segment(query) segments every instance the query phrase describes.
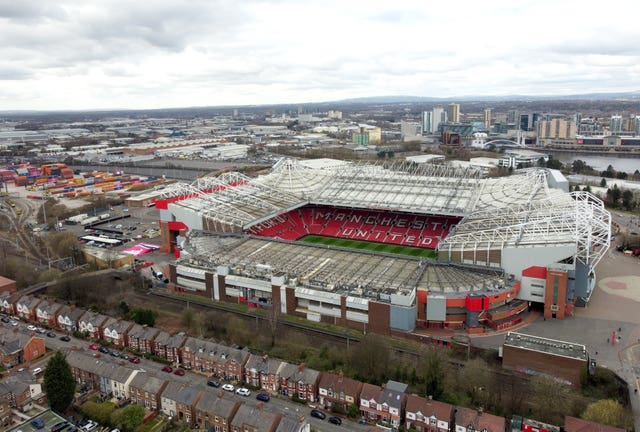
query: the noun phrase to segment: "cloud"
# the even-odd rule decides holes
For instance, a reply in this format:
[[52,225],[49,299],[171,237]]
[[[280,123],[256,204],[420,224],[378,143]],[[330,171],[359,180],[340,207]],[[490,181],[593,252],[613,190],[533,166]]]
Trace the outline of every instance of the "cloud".
[[16,2],[0,2],[0,94],[11,94],[12,98],[0,98],[0,109],[32,109],[147,108],[225,104],[249,104],[318,101],[384,94],[406,94],[432,96],[538,94],[616,90],[637,90],[640,74],[640,27],[635,23],[640,7],[630,0],[620,0],[616,7],[595,10],[578,1],[526,0],[515,2],[462,0],[457,2],[389,1],[287,0],[157,0],[146,2],[123,0],[59,0],[55,1],[23,0]]

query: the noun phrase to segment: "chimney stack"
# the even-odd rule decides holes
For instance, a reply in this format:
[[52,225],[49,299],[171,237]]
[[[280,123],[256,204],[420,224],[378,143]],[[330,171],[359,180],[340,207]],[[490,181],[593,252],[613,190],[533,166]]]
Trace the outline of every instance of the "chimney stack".
[[342,370],[341,370],[338,375],[338,382],[341,383],[343,382],[343,379],[344,375]]
[[302,362],[299,366],[299,372],[303,372],[306,366],[304,362]]

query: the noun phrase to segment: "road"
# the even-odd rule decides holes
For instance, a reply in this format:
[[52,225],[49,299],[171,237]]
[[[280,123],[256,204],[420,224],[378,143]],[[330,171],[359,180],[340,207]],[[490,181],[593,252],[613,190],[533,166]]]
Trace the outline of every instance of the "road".
[[[90,355],[99,356],[104,362],[116,363],[138,369],[147,372],[155,372],[157,377],[169,379],[192,386],[206,385],[208,377],[186,370],[184,377],[162,371],[163,364],[142,358],[139,364],[134,364],[113,356],[88,349],[89,342],[70,336],[70,341],[66,342],[59,339],[64,333],[56,331],[56,338],[49,337],[44,334],[40,335],[45,341],[47,349],[52,351],[61,350],[67,350],[73,347]],[[368,428],[356,422],[344,419],[341,426],[330,424],[327,420],[332,414],[327,412],[327,419],[322,420],[309,416],[311,408],[295,403],[283,396],[271,396],[270,401],[263,404],[263,410],[276,414],[282,413],[286,417],[293,419],[298,419],[302,417],[309,422],[314,430],[330,432],[335,431],[363,431]],[[255,398],[256,392],[252,391],[251,396],[245,397],[230,392],[225,394],[225,398],[242,402],[252,406],[257,406],[259,402]],[[31,363],[27,369],[32,370],[38,367],[45,369],[48,356]],[[17,328],[25,334],[33,333],[27,328],[27,323],[19,322]],[[44,375],[39,375],[40,380]],[[6,326],[10,325],[2,323]]]

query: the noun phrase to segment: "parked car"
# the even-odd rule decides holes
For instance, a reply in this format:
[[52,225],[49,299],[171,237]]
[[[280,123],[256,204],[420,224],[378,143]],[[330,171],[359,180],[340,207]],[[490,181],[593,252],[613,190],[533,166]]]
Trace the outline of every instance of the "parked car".
[[132,357],[128,360],[132,363],[137,364],[141,363],[140,362],[140,358],[138,357]]
[[47,337],[54,338],[57,336],[56,333],[55,333],[51,331],[49,332],[47,332]]
[[234,386],[230,384],[224,384],[223,386],[222,384],[222,389],[226,391],[233,392],[234,390]]
[[27,328],[29,331],[36,331],[37,329],[37,327],[33,325],[28,325]]
[[37,429],[41,429],[44,427],[44,423],[42,419],[37,418],[33,420],[32,419],[31,424],[32,426]]
[[313,417],[323,420],[326,418],[326,414],[323,412],[319,410],[315,409],[312,409],[310,415]]
[[100,346],[99,349],[100,352],[106,354],[110,353],[109,352],[109,349],[103,346]]
[[111,350],[110,353],[111,356],[116,357],[120,357],[120,355],[119,351],[115,350]]
[[210,379],[207,381],[207,385],[213,387],[217,388],[221,386],[221,383],[218,381],[216,380]]
[[4,317],[0,318],[1,321],[5,323],[9,323],[10,321],[11,320],[7,317]]
[[342,422],[341,418],[333,416],[328,419],[328,422],[337,425],[341,425],[342,423]]
[[270,398],[270,396],[266,393],[261,393],[263,392],[256,394],[256,399],[260,401],[267,402],[269,402]]
[[95,344],[89,344],[89,349],[94,350],[99,350],[101,347],[99,345]]
[[18,324],[18,322],[14,320],[11,320],[10,323],[12,326],[17,326]]
[[171,373],[174,370],[169,366],[167,365],[162,368],[162,371],[165,372]]
[[248,396],[250,395],[250,391],[248,389],[244,388],[239,388],[236,390],[236,394],[243,396]]
[[70,341],[70,337],[66,335],[64,335],[59,338],[59,339],[63,341],[68,342]]
[[177,369],[172,372],[176,375],[180,376],[184,376],[185,375],[185,371],[182,369]]

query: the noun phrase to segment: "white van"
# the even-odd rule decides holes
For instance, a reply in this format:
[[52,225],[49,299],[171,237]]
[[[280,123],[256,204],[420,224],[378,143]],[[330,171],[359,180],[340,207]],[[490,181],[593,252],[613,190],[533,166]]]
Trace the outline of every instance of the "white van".
[[35,375],[36,375],[42,372],[43,371],[42,368],[38,367],[34,369],[33,369],[32,373]]

